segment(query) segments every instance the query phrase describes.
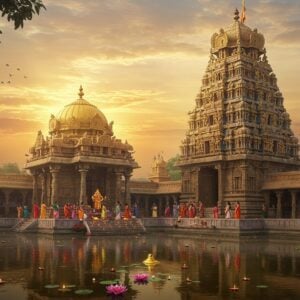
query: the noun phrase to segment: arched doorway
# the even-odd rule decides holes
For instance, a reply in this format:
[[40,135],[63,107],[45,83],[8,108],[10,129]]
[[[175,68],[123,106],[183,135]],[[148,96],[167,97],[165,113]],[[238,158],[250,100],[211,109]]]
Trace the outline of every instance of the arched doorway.
[[218,170],[212,167],[202,167],[200,168],[198,181],[199,180],[198,184],[199,190],[199,200],[200,202],[201,200],[205,207],[213,207],[217,204],[218,200]]

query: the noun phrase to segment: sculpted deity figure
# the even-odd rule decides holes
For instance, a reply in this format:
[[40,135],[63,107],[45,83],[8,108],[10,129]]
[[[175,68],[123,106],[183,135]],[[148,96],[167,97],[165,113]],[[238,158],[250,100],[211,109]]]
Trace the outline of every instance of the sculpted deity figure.
[[94,205],[94,209],[98,209],[97,210],[101,209],[102,202],[104,199],[99,190],[98,188],[92,197],[92,200]]

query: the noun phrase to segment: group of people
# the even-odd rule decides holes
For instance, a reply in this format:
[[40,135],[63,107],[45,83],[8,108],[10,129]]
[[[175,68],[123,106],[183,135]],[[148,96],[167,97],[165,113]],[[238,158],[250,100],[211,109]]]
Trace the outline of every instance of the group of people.
[[[182,203],[178,204],[175,201],[173,205],[167,204],[164,211],[164,217],[171,218],[169,217],[178,218],[196,218],[194,217],[205,218],[205,207],[202,201],[198,202],[200,203],[190,202]],[[241,212],[240,203],[237,201],[234,206],[234,210],[232,210],[231,203],[227,201],[224,211],[225,219],[229,219],[233,217],[236,219],[241,219]],[[218,204],[217,204],[212,208],[213,218],[218,219],[220,215]],[[153,203],[152,208],[152,217],[154,218],[158,217],[158,207],[156,203]]]

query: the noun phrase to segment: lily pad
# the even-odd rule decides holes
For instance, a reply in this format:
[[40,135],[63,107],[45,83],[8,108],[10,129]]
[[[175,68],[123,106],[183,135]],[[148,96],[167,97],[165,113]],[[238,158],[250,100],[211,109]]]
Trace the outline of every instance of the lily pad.
[[128,273],[128,271],[126,270],[120,269],[115,271],[118,273]]
[[81,290],[77,290],[76,289],[75,294],[80,295],[88,295],[93,293],[93,290],[87,289],[79,289]]
[[152,282],[159,282],[164,281],[160,278],[154,277],[156,278],[150,278],[149,281]]
[[59,288],[59,285],[55,284],[50,284],[43,286],[48,289],[52,289]]
[[255,287],[263,289],[268,288],[268,286],[266,285],[258,285]]
[[113,280],[104,280],[99,282],[100,284],[105,285],[109,285],[118,283],[120,281],[117,279]]

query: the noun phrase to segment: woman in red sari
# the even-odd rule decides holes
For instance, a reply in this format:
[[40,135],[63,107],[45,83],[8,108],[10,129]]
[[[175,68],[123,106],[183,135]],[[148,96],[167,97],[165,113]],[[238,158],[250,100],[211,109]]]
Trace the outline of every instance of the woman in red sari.
[[234,216],[235,214],[235,219],[240,219],[241,215],[240,203],[237,201],[235,207],[235,211]]
[[39,210],[40,212],[39,205],[36,203],[34,203],[33,212],[33,216],[35,219],[39,218]]
[[131,219],[131,214],[129,206],[126,202],[125,204],[124,217],[124,219]]

